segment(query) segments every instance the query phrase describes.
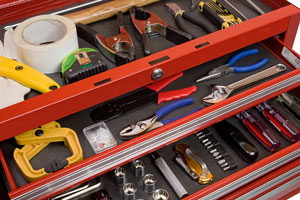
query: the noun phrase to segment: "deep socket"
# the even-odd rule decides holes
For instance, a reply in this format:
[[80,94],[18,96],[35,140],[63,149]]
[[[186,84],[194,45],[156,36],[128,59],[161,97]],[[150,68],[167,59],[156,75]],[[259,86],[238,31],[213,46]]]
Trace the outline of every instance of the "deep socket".
[[143,178],[143,188],[144,192],[149,193],[153,193],[155,191],[156,187],[156,179],[154,175],[152,174],[146,174]]
[[126,184],[127,180],[127,177],[125,168],[121,167],[119,167],[115,169],[114,172],[114,176],[115,182],[118,186],[122,186]]
[[168,200],[169,198],[169,194],[166,190],[162,189],[158,189],[156,190],[155,190],[152,196],[152,200]]
[[135,200],[137,199],[136,194],[137,189],[134,185],[133,183],[126,183],[123,187],[123,199],[126,200]]
[[134,175],[137,177],[143,177],[145,174],[145,163],[141,160],[137,160],[133,163],[134,171]]

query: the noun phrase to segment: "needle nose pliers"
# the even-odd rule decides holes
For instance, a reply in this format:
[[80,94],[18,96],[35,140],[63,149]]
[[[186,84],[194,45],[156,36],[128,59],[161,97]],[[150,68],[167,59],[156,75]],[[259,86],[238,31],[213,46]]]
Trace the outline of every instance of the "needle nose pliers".
[[212,24],[206,20],[199,18],[194,17],[191,12],[188,12],[180,8],[177,4],[173,3],[167,3],[166,5],[169,9],[171,13],[175,15],[176,24],[177,24],[180,29],[188,33],[194,37],[192,38],[196,38],[200,36],[200,34],[189,27],[189,25],[185,23],[185,19],[186,20],[202,28],[205,32],[210,33],[217,31],[218,29]]
[[218,78],[225,75],[233,72],[235,73],[239,73],[253,71],[263,66],[268,62],[268,58],[265,58],[258,62],[254,64],[246,66],[236,66],[234,65],[236,61],[246,56],[258,54],[258,49],[249,49],[251,50],[246,50],[239,53],[235,55],[231,58],[227,64],[223,65],[220,66],[208,72],[208,75],[205,76],[197,79],[195,81],[196,83],[207,80]]

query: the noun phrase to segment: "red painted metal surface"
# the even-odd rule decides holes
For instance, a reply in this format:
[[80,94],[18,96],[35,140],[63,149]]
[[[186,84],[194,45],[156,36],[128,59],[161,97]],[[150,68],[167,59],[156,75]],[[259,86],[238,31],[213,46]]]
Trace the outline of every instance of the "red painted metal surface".
[[76,3],[86,1],[84,0],[15,0],[13,1],[9,0],[5,0],[0,2],[0,25],[5,24],[30,17],[40,14],[44,13],[44,12],[60,8]]
[[[154,69],[159,67],[164,70],[165,77],[175,74],[229,53],[236,50],[265,39],[271,36],[287,31],[289,21],[290,17],[299,13],[299,10],[293,6],[287,6],[262,16],[249,20],[237,25],[208,35],[177,46],[132,62],[122,66],[69,85],[56,90],[30,99],[12,106],[0,110],[0,131],[1,133],[0,140],[5,140],[23,132],[51,121],[59,119],[115,97],[149,84],[153,82],[151,78],[151,74]],[[155,65],[150,65],[149,62],[167,56],[170,58]],[[109,78],[112,80],[96,87],[94,84],[100,81],[106,80]],[[200,48],[196,47],[207,42],[211,44]]]
[[[54,181],[59,178],[82,168],[105,158],[130,147],[134,146],[134,145],[143,141],[148,140],[169,130],[192,120],[215,110],[223,107],[233,102],[246,97],[262,89],[273,85],[296,75],[300,73],[300,69],[289,72],[279,77],[273,79],[265,83],[250,89],[246,91],[236,95],[217,104],[208,107],[173,123],[164,126],[158,129],[134,139],[119,145],[102,153],[86,159],[83,161],[66,168],[44,178],[26,185],[13,191],[9,193],[10,198],[14,198],[37,187],[41,186]],[[258,101],[249,104],[239,109],[234,110],[231,112],[208,122],[204,124],[199,125],[199,130],[207,127],[212,125],[218,121],[225,119],[234,115],[240,112],[245,109],[252,107],[263,101],[274,97],[278,95],[283,92],[287,91],[300,86],[300,81],[298,83],[262,98]],[[295,149],[300,148],[300,141],[290,147],[278,152],[267,158],[254,164],[255,167],[251,166],[245,169],[240,175],[242,176],[250,172],[259,167],[263,166],[268,163],[287,154]],[[60,190],[65,190],[70,188],[82,182],[75,181],[68,185],[67,184]],[[205,189],[199,193],[195,196],[191,196],[194,198],[199,197],[206,193],[206,189]],[[45,198],[56,194],[61,191],[50,191]],[[97,176],[103,174],[110,170],[115,168],[116,166],[110,166],[110,168],[105,171],[100,172]],[[170,143],[162,143],[159,147],[160,149]],[[189,135],[193,133],[191,132],[176,139],[180,139]],[[214,188],[214,189],[218,188],[222,186],[218,182]],[[118,165],[119,166],[129,162],[129,160],[126,160]],[[139,155],[140,156],[150,153],[150,151]],[[92,176],[86,179],[88,180],[93,178],[96,176]],[[152,149],[153,152],[156,149]],[[233,180],[229,178],[228,180]],[[209,191],[211,190],[207,189]]]
[[[286,172],[287,172],[300,165],[300,159],[298,159],[294,161],[271,173],[269,174],[264,176],[264,177],[259,179],[232,193],[224,197],[224,199],[235,199],[247,193],[273,179]],[[277,182],[279,183],[275,186],[264,191],[261,191],[261,193],[259,196],[261,196],[264,194],[289,181],[300,175],[300,172],[293,176],[284,180],[281,181],[283,182]],[[255,197],[256,199],[258,196]]]
[[268,164],[276,159],[288,154],[295,150],[300,148],[300,142],[294,144],[288,148],[282,150],[273,154],[270,156],[264,159],[259,161],[252,165],[239,171],[234,174],[227,177],[209,186],[198,192],[191,195],[187,198],[185,199],[194,200],[198,199],[210,193],[215,191],[215,190],[227,185],[228,184],[234,181],[239,178],[246,176],[248,173],[253,171]]
[[[254,43],[284,32],[291,30],[289,24],[292,16],[298,15],[299,10],[293,6],[287,6],[257,18],[251,19],[233,27],[199,38],[187,43],[166,50],[106,72],[67,86],[63,87],[58,90],[32,98],[16,105],[0,110],[0,140],[6,139],[45,123],[61,118],[117,96],[128,92],[146,85],[152,82],[151,75],[152,70],[158,67],[164,69],[166,77],[221,56]],[[300,73],[300,70],[295,70],[256,87],[234,96],[222,102],[209,107],[175,122],[117,146],[102,153],[89,158],[81,162],[41,179],[9,192],[10,198],[14,198],[20,196],[24,193],[55,180],[61,177],[132,146],[138,143],[152,138],[168,130],[226,105],[251,94],[262,88],[267,87]],[[237,178],[242,177],[250,172],[271,162],[300,148],[300,142],[298,142],[228,177],[188,197],[188,199],[197,199],[229,183]],[[222,116],[200,126],[198,130],[208,127],[216,122],[227,118],[245,109],[252,107],[258,103],[276,96],[281,93],[300,86],[300,82],[260,99],[259,102],[254,102],[241,109],[237,109],[230,113]],[[82,182],[76,182],[66,185],[58,191],[50,191],[44,198],[57,194],[74,186]],[[166,56],[171,58],[155,65],[150,65],[149,62]],[[98,86],[93,84],[111,78],[111,81]],[[210,45],[197,49],[196,46],[209,41]],[[287,2],[282,0],[264,1],[271,2],[277,5],[278,2]],[[118,166],[110,166],[110,169],[102,172],[98,175],[102,174]],[[128,159],[119,165],[122,165],[129,161]],[[161,144],[160,148],[168,144]],[[189,133],[179,139],[183,137],[193,133]],[[94,178],[90,177],[86,180]]]
[[12,189],[10,190],[15,190],[17,187],[12,174],[10,170],[9,166],[6,161],[2,151],[0,148],[0,161],[2,165],[4,171],[6,175],[7,180],[9,184],[9,187]]
[[288,31],[284,34],[282,39],[287,46],[292,47],[293,47],[293,45],[297,32],[299,25],[300,18],[300,14],[293,16],[290,18],[289,26],[288,27]]

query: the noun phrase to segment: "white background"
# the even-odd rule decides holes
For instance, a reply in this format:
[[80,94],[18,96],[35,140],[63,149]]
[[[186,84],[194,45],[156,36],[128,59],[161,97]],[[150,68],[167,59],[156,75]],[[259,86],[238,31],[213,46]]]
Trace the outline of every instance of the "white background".
[[[294,45],[293,44],[293,48],[299,55],[300,53],[300,32],[299,28],[300,28],[299,26],[298,30]],[[289,0],[289,2],[293,3],[293,4],[299,8],[300,8],[300,1],[298,0]],[[289,199],[290,200],[299,200],[300,198],[300,192],[299,194]]]

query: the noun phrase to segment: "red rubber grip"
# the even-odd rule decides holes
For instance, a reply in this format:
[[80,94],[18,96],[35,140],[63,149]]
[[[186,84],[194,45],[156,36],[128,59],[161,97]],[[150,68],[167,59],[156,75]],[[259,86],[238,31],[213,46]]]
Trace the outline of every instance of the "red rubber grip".
[[169,101],[182,98],[185,97],[187,97],[196,91],[197,91],[197,87],[196,86],[192,86],[187,88],[175,90],[163,92],[160,92],[158,96],[158,101],[157,103],[159,104],[163,102]]
[[159,81],[153,83],[145,87],[148,88],[157,92],[158,92],[163,88],[175,80],[182,76],[183,76],[183,72],[180,72],[180,73],[170,76]]

